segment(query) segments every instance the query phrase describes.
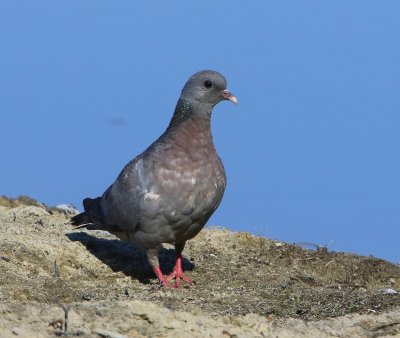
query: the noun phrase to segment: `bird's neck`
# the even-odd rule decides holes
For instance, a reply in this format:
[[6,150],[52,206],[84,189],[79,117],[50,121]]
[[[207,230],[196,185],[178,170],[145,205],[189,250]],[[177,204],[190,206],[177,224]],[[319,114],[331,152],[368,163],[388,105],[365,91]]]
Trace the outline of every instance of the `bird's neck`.
[[185,121],[190,120],[196,121],[199,123],[199,127],[206,128],[210,128],[211,113],[212,107],[209,107],[194,100],[184,99],[186,98],[180,98],[175,109],[174,113],[167,130],[170,129],[174,129],[182,124],[185,124]]
[[193,141],[197,143],[199,142],[205,144],[212,143],[211,126],[211,111],[212,107],[209,108],[194,101],[183,99],[181,98],[178,102],[173,116],[167,129],[166,133],[172,136],[178,134],[181,141],[190,143]]

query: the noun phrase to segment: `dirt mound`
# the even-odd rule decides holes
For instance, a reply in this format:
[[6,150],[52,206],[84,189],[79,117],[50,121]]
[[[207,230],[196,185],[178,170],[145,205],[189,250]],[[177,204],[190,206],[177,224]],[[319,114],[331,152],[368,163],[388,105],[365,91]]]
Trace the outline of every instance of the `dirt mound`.
[[[87,337],[112,336],[116,337],[167,336],[268,336],[272,334],[280,336],[339,336],[343,337],[366,336],[377,337],[383,334],[400,334],[400,282],[400,267],[379,259],[329,251],[325,247],[314,251],[244,233],[234,233],[224,229],[206,229],[186,245],[184,267],[197,284],[174,290],[160,288],[143,252],[105,232],[80,230],[74,232],[68,222],[70,215],[63,209],[49,208],[30,198],[10,199],[2,197],[0,203],[0,336],[52,337],[66,332]],[[173,270],[174,250],[168,245],[160,253],[160,261],[165,274]]]

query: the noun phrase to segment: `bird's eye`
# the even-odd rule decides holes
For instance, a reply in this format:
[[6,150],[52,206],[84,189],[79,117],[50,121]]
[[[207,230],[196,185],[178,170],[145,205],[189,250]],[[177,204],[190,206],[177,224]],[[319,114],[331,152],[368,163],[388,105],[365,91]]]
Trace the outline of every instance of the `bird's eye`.
[[212,86],[212,82],[209,80],[207,80],[204,82],[204,86],[207,88],[211,88]]

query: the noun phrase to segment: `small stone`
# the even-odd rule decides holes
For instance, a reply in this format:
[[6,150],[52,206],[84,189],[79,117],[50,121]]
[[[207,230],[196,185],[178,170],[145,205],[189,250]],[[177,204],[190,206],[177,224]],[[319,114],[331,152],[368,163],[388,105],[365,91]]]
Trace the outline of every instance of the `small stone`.
[[168,322],[164,327],[168,329],[176,329],[181,328],[182,324],[178,321],[176,320],[172,320]]
[[389,288],[383,288],[385,289],[381,289],[378,291],[382,294],[398,294],[399,292],[393,289]]
[[17,336],[25,337],[29,337],[29,333],[28,330],[18,327],[13,327],[11,330],[12,333]]

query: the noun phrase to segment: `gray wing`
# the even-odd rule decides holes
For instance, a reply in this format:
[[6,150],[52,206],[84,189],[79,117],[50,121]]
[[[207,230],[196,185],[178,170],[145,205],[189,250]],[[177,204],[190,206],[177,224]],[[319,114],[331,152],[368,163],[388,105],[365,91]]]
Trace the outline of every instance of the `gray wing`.
[[101,207],[107,223],[110,225],[115,227],[122,231],[134,232],[140,220],[140,202],[144,194],[147,189],[146,185],[149,180],[144,177],[143,171],[143,159],[139,156],[127,164],[113,184],[105,191],[101,198]]

